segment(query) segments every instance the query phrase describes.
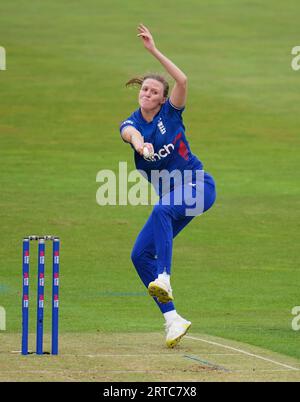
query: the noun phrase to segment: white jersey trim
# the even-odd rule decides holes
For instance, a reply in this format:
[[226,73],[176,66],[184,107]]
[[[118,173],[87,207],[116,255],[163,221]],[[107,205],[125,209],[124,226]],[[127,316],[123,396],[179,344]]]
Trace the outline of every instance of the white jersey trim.
[[169,102],[171,106],[175,109],[180,111],[184,109],[186,107],[184,106],[180,108],[179,108],[172,104],[171,100],[170,99],[169,97]]

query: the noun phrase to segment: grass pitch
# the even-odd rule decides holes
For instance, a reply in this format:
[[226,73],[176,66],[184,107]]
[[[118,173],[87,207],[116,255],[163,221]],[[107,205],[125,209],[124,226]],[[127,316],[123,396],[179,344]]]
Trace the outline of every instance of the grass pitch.
[[17,336],[3,336],[0,352],[0,381],[87,381],[116,382],[159,381],[163,382],[194,381],[219,382],[240,381],[300,381],[300,363],[298,359],[290,358],[251,346],[194,333],[185,337],[179,347],[171,350],[164,347],[162,334],[157,332],[132,334],[124,333],[99,333],[76,334],[64,333],[61,337],[61,348],[59,356],[38,356],[34,354],[26,356],[22,356],[12,349],[19,340]]
[[[0,72],[0,223],[0,305],[6,309],[7,330],[0,333],[1,353],[10,353],[4,348],[19,349],[21,324],[21,240],[24,235],[42,233],[59,235],[62,240],[60,326],[63,353],[97,353],[87,345],[94,346],[92,335],[85,348],[83,340],[87,334],[122,334],[120,342],[135,334],[141,349],[161,353],[161,342],[152,344],[162,329],[162,321],[158,309],[147,295],[131,264],[130,252],[136,236],[151,211],[151,207],[100,207],[95,199],[97,189],[96,174],[101,169],[118,170],[119,161],[129,161],[128,169],[133,168],[132,150],[119,139],[118,124],[137,107],[137,92],[124,88],[124,83],[133,76],[149,71],[162,71],[161,67],[142,47],[136,36],[136,26],[140,21],[151,27],[158,47],[179,65],[189,78],[189,96],[184,118],[192,150],[204,163],[205,169],[213,175],[217,184],[217,203],[207,214],[194,220],[175,241],[172,282],[177,310],[194,323],[190,334],[205,334],[248,344],[300,360],[299,332],[292,330],[292,307],[299,305],[299,181],[299,90],[300,73],[291,69],[291,49],[299,44],[298,19],[300,7],[296,0],[266,2],[234,0],[151,2],[132,0],[129,7],[123,0],[51,1],[12,1],[0,3],[0,45],[6,48],[7,70]],[[46,296],[46,332],[50,331],[50,292]],[[31,331],[34,332],[35,287],[31,291]],[[188,340],[189,354],[199,356],[196,343]],[[63,354],[57,360],[63,369],[72,358]],[[138,359],[139,364],[159,371],[159,363],[149,367],[146,360]],[[179,357],[182,367],[199,364]],[[36,358],[31,356],[23,362],[34,368]],[[10,363],[17,370],[19,358],[11,356]],[[283,375],[288,379],[294,372],[288,370]],[[111,370],[118,365],[111,359]],[[50,261],[46,281],[50,280]],[[87,357],[86,364],[96,361]],[[36,281],[32,270],[33,286]]]

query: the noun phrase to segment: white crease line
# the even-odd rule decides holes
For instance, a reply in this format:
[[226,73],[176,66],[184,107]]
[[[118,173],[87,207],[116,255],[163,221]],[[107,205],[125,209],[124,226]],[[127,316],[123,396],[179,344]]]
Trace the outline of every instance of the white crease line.
[[185,338],[196,340],[203,342],[220,347],[221,347],[238,352],[246,355],[252,357],[266,361],[292,370],[299,371],[300,369],[269,359],[249,352],[226,345],[211,341],[206,340],[201,338],[198,338],[190,336],[185,336]]
[[[181,353],[151,353],[149,354],[73,354],[63,354],[63,356],[80,357],[96,358],[107,357],[141,357],[141,358],[154,356],[163,356],[176,357],[180,357],[185,356]],[[203,353],[203,355],[216,356],[237,356],[240,354],[236,353]]]
[[[101,357],[134,357],[155,356],[169,356],[174,357],[172,356],[177,356],[181,357],[183,355],[178,353],[177,354],[168,352],[170,353],[151,353],[147,354],[143,353],[137,354],[110,354],[106,353],[102,354],[82,354],[72,353],[74,354],[68,353],[60,353],[59,357],[88,357],[92,358]],[[12,354],[20,354],[21,356],[21,351],[11,351]],[[37,354],[32,352],[28,353],[33,356]],[[51,353],[47,356],[51,357]]]
[[183,355],[182,354],[162,353],[157,353],[141,354],[143,353],[137,354],[78,354],[74,353],[76,354],[62,354],[62,356],[81,357],[97,358],[98,357],[140,357],[159,356],[169,356],[173,357],[174,356],[180,357]]

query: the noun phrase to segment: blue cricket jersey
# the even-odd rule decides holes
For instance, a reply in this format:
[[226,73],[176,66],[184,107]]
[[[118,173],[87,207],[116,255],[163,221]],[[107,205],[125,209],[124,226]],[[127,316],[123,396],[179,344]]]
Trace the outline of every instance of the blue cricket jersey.
[[[203,169],[203,163],[191,152],[190,147],[185,134],[185,127],[183,123],[182,114],[184,108],[179,109],[173,106],[168,98],[151,122],[147,122],[143,117],[140,108],[135,111],[124,121],[120,124],[120,134],[126,126],[132,126],[138,130],[144,138],[144,141],[152,144],[154,148],[154,157],[152,160],[139,155],[135,150],[134,155],[136,168],[143,171],[148,181],[151,183],[151,171],[155,170],[158,171],[164,170],[171,172],[175,170],[179,171],[183,174],[184,170],[194,171]],[[160,190],[156,188],[157,192],[161,196]]]

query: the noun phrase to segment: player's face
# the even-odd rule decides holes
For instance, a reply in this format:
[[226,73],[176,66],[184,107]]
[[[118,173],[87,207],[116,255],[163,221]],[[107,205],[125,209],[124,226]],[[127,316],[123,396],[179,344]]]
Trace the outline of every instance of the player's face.
[[139,104],[142,109],[149,111],[156,109],[162,105],[165,101],[163,84],[159,81],[153,79],[147,78],[143,83],[139,93]]

